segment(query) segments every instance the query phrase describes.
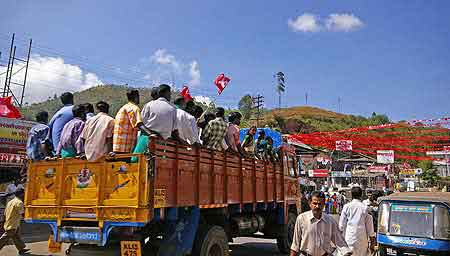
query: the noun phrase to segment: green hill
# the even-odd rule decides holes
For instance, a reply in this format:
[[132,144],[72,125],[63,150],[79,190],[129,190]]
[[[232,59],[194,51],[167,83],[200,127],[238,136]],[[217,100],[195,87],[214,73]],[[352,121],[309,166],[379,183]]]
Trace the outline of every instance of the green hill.
[[[381,124],[390,122],[386,115],[373,115],[369,118],[358,116],[341,114],[318,108],[305,106],[286,108],[279,110],[269,110],[265,112],[264,119],[259,126],[267,125],[271,127],[280,129],[284,133],[306,133],[316,131],[331,131],[355,127]],[[120,107],[124,105],[127,101],[126,96],[126,91],[129,87],[113,85],[102,85],[78,92],[74,93],[74,98],[75,104],[88,103],[94,104],[102,99],[110,104],[110,113],[113,117]],[[32,104],[21,109],[23,116],[29,120],[33,120],[37,112],[44,110],[48,112],[52,116],[62,105],[60,99],[55,94],[55,98],[39,103]],[[136,88],[140,90],[141,100],[141,106],[150,100],[150,88]],[[248,120],[243,120],[243,126],[248,126],[254,123]]]

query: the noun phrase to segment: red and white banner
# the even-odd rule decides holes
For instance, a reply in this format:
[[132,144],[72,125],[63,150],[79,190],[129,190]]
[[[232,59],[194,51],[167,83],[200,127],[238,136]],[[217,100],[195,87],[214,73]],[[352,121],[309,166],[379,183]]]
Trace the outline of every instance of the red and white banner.
[[328,177],[329,175],[329,170],[325,169],[316,169],[314,170],[309,170],[308,172],[308,176],[311,177]]
[[214,81],[214,84],[217,86],[218,90],[218,94],[220,95],[226,87],[230,81],[231,79],[227,77],[222,73],[219,75],[218,75]]
[[394,163],[394,150],[377,150],[377,163],[388,164],[390,164]]
[[340,140],[336,141],[336,151],[352,151],[352,141],[350,140]]
[[389,165],[383,165],[379,166],[370,166],[368,167],[368,171],[371,173],[383,173],[387,175],[389,173],[390,167]]
[[180,94],[186,101],[191,101],[193,99],[191,95],[190,94],[189,88],[187,86],[183,86],[181,91]]

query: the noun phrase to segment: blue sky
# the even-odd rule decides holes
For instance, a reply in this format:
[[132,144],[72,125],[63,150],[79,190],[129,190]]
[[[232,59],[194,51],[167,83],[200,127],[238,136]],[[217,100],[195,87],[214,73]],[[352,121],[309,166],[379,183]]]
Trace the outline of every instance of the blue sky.
[[255,1],[202,1],[130,1],[83,0],[57,1],[7,0],[2,2],[2,13],[0,17],[0,49],[3,53],[0,62],[5,64],[8,39],[13,32],[17,34],[20,51],[26,50],[23,44],[31,36],[36,46],[33,50],[33,69],[30,73],[30,86],[25,99],[31,102],[65,90],[77,90],[86,88],[97,82],[135,85],[139,86],[162,82],[174,82],[178,88],[184,83],[190,84],[192,94],[212,97],[216,93],[212,80],[222,71],[233,79],[225,91],[217,100],[220,104],[233,106],[244,93],[263,94],[267,107],[276,107],[278,103],[273,74],[281,70],[285,73],[287,90],[283,98],[283,106],[305,105],[305,92],[309,95],[308,105],[338,111],[338,97],[342,98],[342,112],[367,116],[374,112],[386,114],[394,120],[450,116],[450,1],[319,1]]

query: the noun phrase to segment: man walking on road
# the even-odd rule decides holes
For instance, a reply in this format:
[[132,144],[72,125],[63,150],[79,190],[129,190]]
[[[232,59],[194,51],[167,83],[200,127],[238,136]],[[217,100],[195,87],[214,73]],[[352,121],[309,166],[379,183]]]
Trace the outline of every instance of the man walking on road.
[[25,249],[26,247],[25,243],[22,240],[19,233],[19,230],[21,218],[21,214],[23,211],[23,204],[24,190],[20,188],[15,191],[15,196],[12,200],[7,203],[5,210],[5,215],[4,232],[0,238],[0,250],[7,244],[10,239],[12,240],[18,251],[19,255],[23,255],[29,251],[29,249]]
[[368,213],[368,208],[365,204],[361,202],[362,190],[360,187],[353,187],[351,192],[353,200],[344,206],[340,218],[339,227],[343,232],[347,243],[352,250],[354,256],[364,256],[369,255],[369,240],[370,242],[370,250],[373,251],[375,244],[375,235],[372,216]]
[[337,222],[329,215],[323,212],[325,204],[325,197],[324,192],[316,191],[311,194],[310,204],[311,210],[301,214],[297,218],[294,230],[293,241],[290,256],[295,256],[299,255],[306,256],[327,256],[332,255],[336,248],[333,247],[332,244],[336,245],[345,256],[353,255],[348,247],[341,232],[339,230]]

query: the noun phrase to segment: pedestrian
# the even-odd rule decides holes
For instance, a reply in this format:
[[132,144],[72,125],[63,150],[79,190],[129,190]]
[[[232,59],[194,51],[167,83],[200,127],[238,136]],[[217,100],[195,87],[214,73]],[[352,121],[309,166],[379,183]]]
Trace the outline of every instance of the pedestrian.
[[77,105],[72,108],[73,116],[74,118],[68,122],[67,122],[62,131],[59,143],[56,150],[56,155],[61,155],[62,158],[74,157],[80,155],[84,153],[84,147],[83,143],[80,139],[80,136],[84,128],[86,117],[85,108],[81,105]]
[[144,126],[141,114],[141,110],[138,105],[140,101],[139,100],[139,91],[135,89],[129,89],[126,94],[127,95],[128,103],[121,107],[117,113],[115,118],[115,122],[113,134],[113,152],[118,153],[131,153],[134,148],[136,144],[138,131],[140,130],[146,132],[150,132]]
[[339,221],[339,228],[344,234],[345,239],[347,243],[352,250],[354,256],[364,256],[369,255],[369,249],[373,252],[375,244],[375,235],[372,216],[369,214],[367,206],[361,202],[362,194],[362,189],[359,187],[354,187],[351,189],[352,201],[344,206]]
[[290,256],[295,256],[299,255],[306,256],[316,256],[331,255],[336,250],[335,245],[343,255],[351,255],[351,251],[348,247],[341,232],[338,227],[338,223],[329,215],[323,212],[325,204],[325,196],[323,192],[319,191],[313,191],[309,203],[311,210],[303,213],[298,216],[296,220],[291,248]]
[[109,114],[109,104],[103,101],[101,101],[96,104],[96,107],[99,113],[90,119],[86,121],[85,126],[81,134],[81,139],[83,142],[85,149],[85,156],[88,161],[95,161],[112,151],[112,141],[114,126],[114,119]]
[[24,189],[16,189],[14,198],[7,203],[4,213],[5,214],[4,231],[0,238],[0,250],[7,244],[9,240],[12,240],[18,251],[19,255],[22,255],[30,251],[26,247],[26,246],[20,236],[20,228],[21,216],[24,209],[23,201],[24,195]]
[[47,125],[49,116],[47,111],[40,111],[36,116],[36,120],[38,123],[31,128],[28,133],[27,145],[26,147],[28,159],[33,161],[42,160],[51,153],[51,146],[47,139],[49,134],[50,127]]
[[20,180],[20,178],[15,178],[13,182],[6,187],[5,193],[7,197],[7,201],[13,200],[15,192],[19,189],[24,189],[24,188]]
[[69,92],[65,92],[60,96],[61,102],[65,105],[56,112],[52,118],[49,123],[49,136],[48,140],[52,143],[53,147],[53,151],[57,149],[60,139],[62,131],[66,123],[73,119],[73,115],[72,111],[73,105],[73,94]]
[[215,113],[216,118],[208,123],[205,129],[202,134],[202,139],[203,143],[207,148],[221,151],[226,149],[224,147],[226,143],[224,143],[225,136],[227,132],[228,127],[228,123],[224,119],[224,109],[220,107],[217,107]]

